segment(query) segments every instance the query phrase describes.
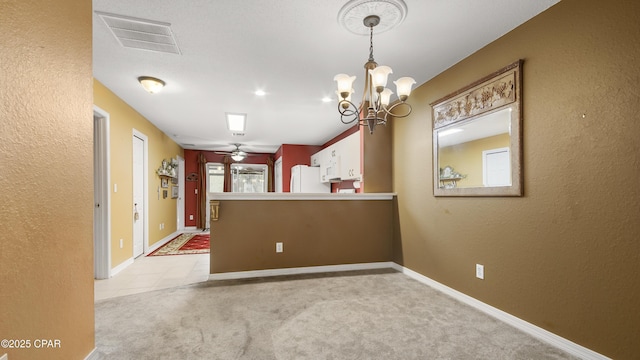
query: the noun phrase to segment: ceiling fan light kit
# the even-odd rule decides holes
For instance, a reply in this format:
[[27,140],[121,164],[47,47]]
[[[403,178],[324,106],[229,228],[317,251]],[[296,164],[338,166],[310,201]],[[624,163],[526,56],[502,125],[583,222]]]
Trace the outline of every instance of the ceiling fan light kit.
[[343,123],[348,124],[356,122],[361,126],[367,126],[371,135],[376,125],[385,125],[389,116],[400,118],[408,116],[412,110],[411,106],[406,102],[415,83],[414,79],[410,77],[402,77],[394,82],[398,99],[393,105],[389,106],[393,92],[387,88],[388,76],[394,72],[389,66],[382,65],[378,66],[373,57],[373,35],[375,27],[379,27],[378,33],[386,31],[401,23],[406,16],[407,10],[406,4],[401,0],[350,0],[340,11],[338,15],[339,22],[349,31],[356,34],[363,35],[368,33],[370,38],[370,47],[369,58],[365,65],[365,79],[362,99],[360,105],[356,106],[351,100],[351,96],[354,92],[353,85],[356,77],[345,74],[338,74],[333,78],[337,83],[337,93],[339,97],[338,109]]

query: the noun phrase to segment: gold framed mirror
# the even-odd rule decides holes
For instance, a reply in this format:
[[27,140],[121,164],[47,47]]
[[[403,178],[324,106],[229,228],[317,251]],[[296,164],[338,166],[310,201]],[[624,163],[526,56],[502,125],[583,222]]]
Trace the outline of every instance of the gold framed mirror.
[[433,111],[433,180],[434,196],[523,196],[522,160],[522,75],[521,70],[523,61],[519,60],[431,104]]

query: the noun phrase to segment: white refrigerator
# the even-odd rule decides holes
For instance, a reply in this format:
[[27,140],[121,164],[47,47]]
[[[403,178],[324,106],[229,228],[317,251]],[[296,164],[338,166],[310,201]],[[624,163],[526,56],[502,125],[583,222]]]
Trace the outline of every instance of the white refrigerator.
[[320,167],[312,167],[305,165],[296,165],[291,168],[290,193],[331,193],[331,187],[330,183],[324,183],[320,182]]

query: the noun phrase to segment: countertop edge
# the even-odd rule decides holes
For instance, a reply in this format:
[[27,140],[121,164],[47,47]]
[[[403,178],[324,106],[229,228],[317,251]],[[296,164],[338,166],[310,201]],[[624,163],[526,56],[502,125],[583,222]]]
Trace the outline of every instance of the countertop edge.
[[234,193],[209,193],[209,200],[392,200],[396,193],[316,193]]

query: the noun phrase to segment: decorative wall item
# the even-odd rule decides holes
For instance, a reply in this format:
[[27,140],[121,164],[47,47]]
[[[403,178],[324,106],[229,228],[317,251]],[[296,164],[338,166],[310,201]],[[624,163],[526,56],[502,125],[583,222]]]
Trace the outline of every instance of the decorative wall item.
[[165,159],[164,158],[161,165],[157,170],[157,174],[162,177],[164,176],[173,178],[177,176],[177,170],[178,164],[176,160],[174,159],[170,159],[169,161]]
[[168,188],[169,185],[168,178],[161,178],[161,187],[164,188]]
[[172,193],[171,198],[174,199],[178,198],[179,188],[178,186],[173,186],[172,189]]
[[194,172],[195,173],[191,173],[186,176],[186,181],[198,181],[198,174]]
[[[434,196],[522,196],[522,74],[521,69],[523,61],[519,60],[431,104],[433,111],[433,174]],[[464,169],[464,176],[454,171],[454,168]]]

